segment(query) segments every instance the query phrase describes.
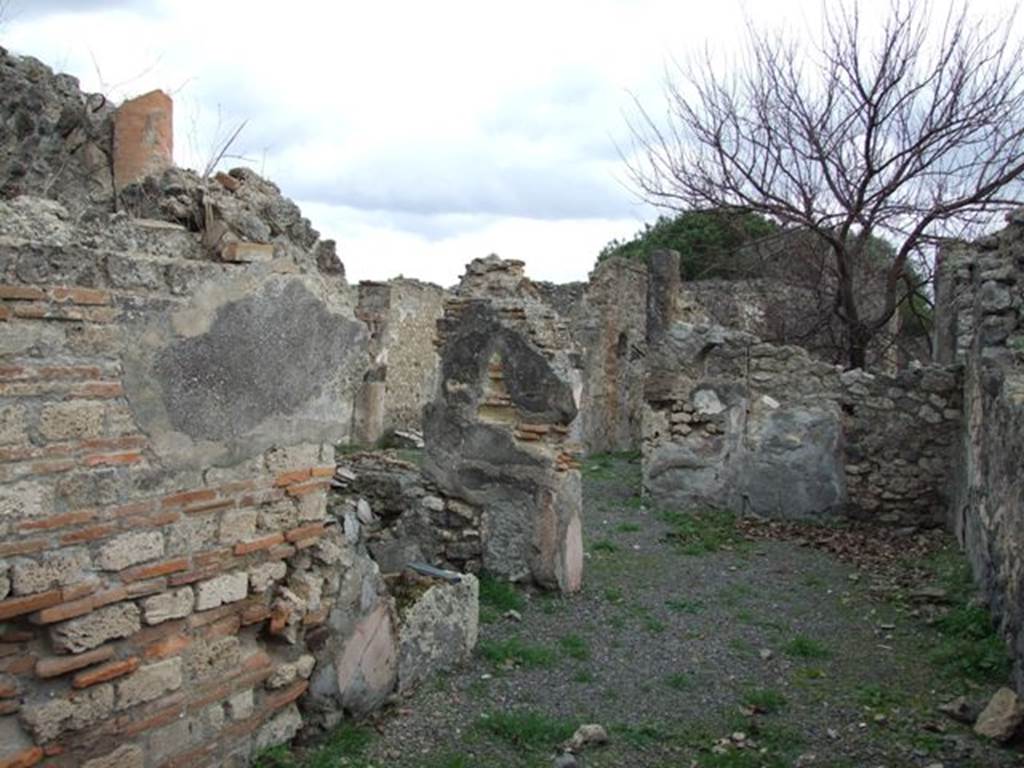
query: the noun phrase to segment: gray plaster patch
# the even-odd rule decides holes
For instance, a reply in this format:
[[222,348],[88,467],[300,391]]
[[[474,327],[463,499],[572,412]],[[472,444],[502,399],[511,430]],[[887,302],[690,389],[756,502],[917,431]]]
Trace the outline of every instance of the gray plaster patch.
[[207,334],[177,341],[160,353],[154,369],[163,391],[169,422],[175,429],[194,439],[220,440],[241,436],[272,414],[287,415],[298,411],[305,402],[319,396],[324,383],[343,365],[352,340],[337,318],[299,282],[290,282],[279,293],[267,285],[260,294],[221,306]]

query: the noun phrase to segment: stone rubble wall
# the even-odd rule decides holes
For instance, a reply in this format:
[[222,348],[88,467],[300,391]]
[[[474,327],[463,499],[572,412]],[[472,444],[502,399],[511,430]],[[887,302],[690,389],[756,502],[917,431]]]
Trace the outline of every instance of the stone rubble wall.
[[435,400],[425,410],[424,434],[426,441],[425,474],[446,495],[483,510],[480,525],[483,569],[511,580],[531,580],[542,586],[570,592],[580,589],[582,576],[581,481],[576,457],[580,448],[569,439],[578,410],[579,376],[568,323],[539,298],[522,271],[522,263],[489,257],[471,262],[455,297],[448,300],[438,328],[442,371]]
[[432,399],[436,389],[439,364],[436,341],[436,323],[442,316],[446,292],[438,286],[411,279],[399,278],[385,282],[363,282],[358,286],[359,298],[356,314],[369,328],[369,362],[355,428],[355,443],[366,446],[373,445],[394,430],[421,429],[423,408]]
[[[911,370],[894,377],[842,370],[814,358],[803,348],[765,343],[751,334],[715,326],[701,326],[677,321],[685,309],[673,286],[658,279],[649,289],[649,332],[642,449],[645,490],[659,505],[681,507],[713,506],[770,517],[812,517],[843,514],[908,525],[935,525],[941,522],[948,468],[960,423],[959,382],[954,370],[938,367]],[[653,269],[672,274],[672,258],[664,255],[652,260]]]
[[[967,554],[975,576],[1009,644],[1014,658],[1017,691],[1024,691],[1024,558],[1021,546],[1024,535],[1024,407],[1024,220],[1019,213],[1011,215],[1009,227],[958,252],[957,279],[970,279],[970,287],[961,292],[939,295],[954,305],[938,305],[935,312],[973,320],[955,325],[960,339],[969,327],[973,332],[964,357],[964,411],[966,423],[959,445],[959,453],[949,514],[950,522]],[[963,297],[969,296],[973,304],[965,311]],[[966,346],[958,341],[956,350]]]

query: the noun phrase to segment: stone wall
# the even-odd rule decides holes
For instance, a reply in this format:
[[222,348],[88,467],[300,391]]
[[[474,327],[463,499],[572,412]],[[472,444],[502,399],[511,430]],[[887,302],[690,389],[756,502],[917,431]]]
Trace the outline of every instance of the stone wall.
[[571,306],[571,324],[573,337],[582,354],[582,383],[577,438],[588,453],[637,450],[640,442],[643,393],[643,368],[646,351],[645,332],[647,278],[645,266],[627,260],[614,258],[601,261],[592,273],[580,300]]
[[510,580],[531,580],[542,586],[571,592],[580,588],[582,576],[581,482],[575,455],[578,449],[568,438],[577,412],[576,359],[566,321],[538,298],[522,273],[522,263],[489,257],[471,262],[456,297],[449,299],[439,329],[441,348],[441,376],[436,399],[426,408],[424,430],[427,448],[424,469],[429,479],[446,495],[482,509],[482,568]]
[[435,395],[439,363],[436,339],[436,322],[441,318],[446,294],[440,287],[415,280],[399,278],[386,282],[364,282],[359,285],[359,302],[355,313],[368,327],[370,333],[368,369],[357,415],[355,441],[362,445],[372,445],[392,431],[421,428],[423,408]]
[[[947,474],[960,421],[958,378],[953,370],[935,367],[907,371],[894,377],[847,371],[815,359],[803,348],[765,343],[751,334],[718,326],[698,326],[676,320],[686,309],[672,285],[652,280],[649,291],[648,346],[643,445],[645,490],[658,504],[684,508],[707,505],[770,517],[811,517],[844,514],[902,524],[935,525],[942,521]],[[652,261],[652,270],[672,273],[671,258],[663,253]]]
[[[1015,660],[1016,689],[1024,691],[1024,562],[1021,547],[1024,531],[1024,381],[1024,220],[1016,213],[1007,229],[959,251],[959,277],[969,276],[970,287],[959,293],[940,294],[953,300],[937,307],[937,314],[962,318],[968,315],[962,297],[970,296],[969,323],[957,323],[954,328],[974,330],[965,355],[964,409],[966,426],[960,445],[954,497],[950,506],[950,521],[966,551],[976,577],[1009,643]],[[963,343],[952,348],[965,349]]]

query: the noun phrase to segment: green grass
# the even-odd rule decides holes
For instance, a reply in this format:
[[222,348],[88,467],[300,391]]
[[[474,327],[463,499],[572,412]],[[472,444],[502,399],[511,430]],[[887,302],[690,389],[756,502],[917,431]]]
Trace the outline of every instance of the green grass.
[[339,765],[345,765],[357,768],[364,765],[363,757],[374,738],[374,732],[369,728],[348,723],[344,723],[326,735],[314,750],[297,755],[286,745],[280,745],[261,752],[254,760],[254,768],[333,768]]
[[474,725],[477,731],[495,738],[517,748],[529,750],[553,749],[557,744],[571,737],[575,729],[574,725],[568,721],[531,710],[518,710],[507,712],[499,712],[493,711],[481,716]]
[[622,590],[616,587],[606,587],[603,593],[604,599],[611,603],[623,603],[624,597]]
[[832,652],[827,646],[820,642],[804,635],[796,635],[792,640],[783,647],[783,651],[788,655],[795,658],[812,659],[827,659],[832,657]]
[[633,533],[641,531],[643,529],[639,524],[631,522],[623,522],[616,525],[615,530],[621,533]]
[[675,673],[665,678],[665,685],[679,691],[687,690],[693,686],[693,679],[691,675],[687,673]]
[[607,554],[611,554],[618,551],[618,547],[615,543],[608,539],[602,539],[595,542],[591,545],[591,550],[594,552],[599,552]]
[[426,762],[422,764],[423,768],[476,768],[476,763],[464,754],[453,752],[448,752],[439,755],[426,757]]
[[859,686],[855,689],[855,700],[860,706],[873,711],[884,712],[900,705],[906,701],[906,695],[899,691],[876,683],[867,683]]
[[480,605],[500,614],[510,610],[522,612],[525,606],[525,601],[522,595],[513,584],[486,574],[480,576],[479,589],[479,597]]
[[596,677],[592,671],[585,668],[583,668],[578,670],[574,673],[572,678],[574,682],[584,684],[592,683],[596,681]]
[[503,640],[484,640],[479,643],[478,648],[480,655],[497,666],[505,666],[512,664],[529,668],[544,668],[553,666],[557,660],[557,653],[552,649],[542,646],[529,644],[516,637],[511,637]]
[[559,645],[562,651],[568,656],[577,660],[586,660],[590,658],[590,651],[586,641],[581,637],[574,634],[564,636],[559,639]]
[[997,631],[987,608],[977,602],[976,591],[967,561],[959,551],[950,545],[933,554],[923,565],[932,572],[934,580],[946,591],[949,602],[949,611],[935,622],[936,638],[927,651],[929,660],[946,681],[962,683],[999,684],[1008,680],[1011,665],[1006,646]]
[[765,714],[770,714],[778,712],[785,708],[788,702],[784,695],[777,690],[765,688],[754,688],[746,690],[741,699],[741,704]]
[[681,599],[670,599],[665,601],[666,607],[670,610],[677,613],[696,614],[700,613],[705,609],[705,605],[700,601]]
[[665,623],[659,619],[654,617],[648,617],[644,619],[643,625],[645,630],[653,634],[659,634],[665,631],[667,627]]
[[737,531],[735,515],[730,512],[717,510],[696,510],[691,512],[663,511],[657,513],[661,520],[670,526],[669,538],[683,554],[694,556],[709,554],[725,549],[735,549],[743,547],[746,543]]

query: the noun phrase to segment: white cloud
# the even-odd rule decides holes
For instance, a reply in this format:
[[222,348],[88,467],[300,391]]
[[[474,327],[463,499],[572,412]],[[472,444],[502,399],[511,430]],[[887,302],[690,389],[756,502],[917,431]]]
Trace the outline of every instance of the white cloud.
[[[814,33],[818,6],[775,0],[753,3],[736,0],[699,4],[665,0],[526,0],[511,4],[482,0],[340,2],[241,0],[171,0],[100,2],[89,0],[20,0],[15,0],[1,43],[78,76],[86,90],[101,90],[118,99],[159,87],[175,95],[176,158],[181,165],[201,166],[212,151],[213,135],[249,120],[233,150],[299,200],[316,227],[338,238],[351,275],[381,278],[395,272],[450,283],[468,259],[491,252],[527,260],[529,273],[545,279],[584,279],[600,246],[613,237],[629,237],[652,212],[639,207],[622,184],[616,145],[627,137],[622,113],[630,108],[631,92],[656,108],[665,63],[705,49],[728,54],[742,32],[744,11],[757,23],[788,24]],[[862,2],[866,19],[889,0]],[[1004,0],[974,0],[994,8]]]

